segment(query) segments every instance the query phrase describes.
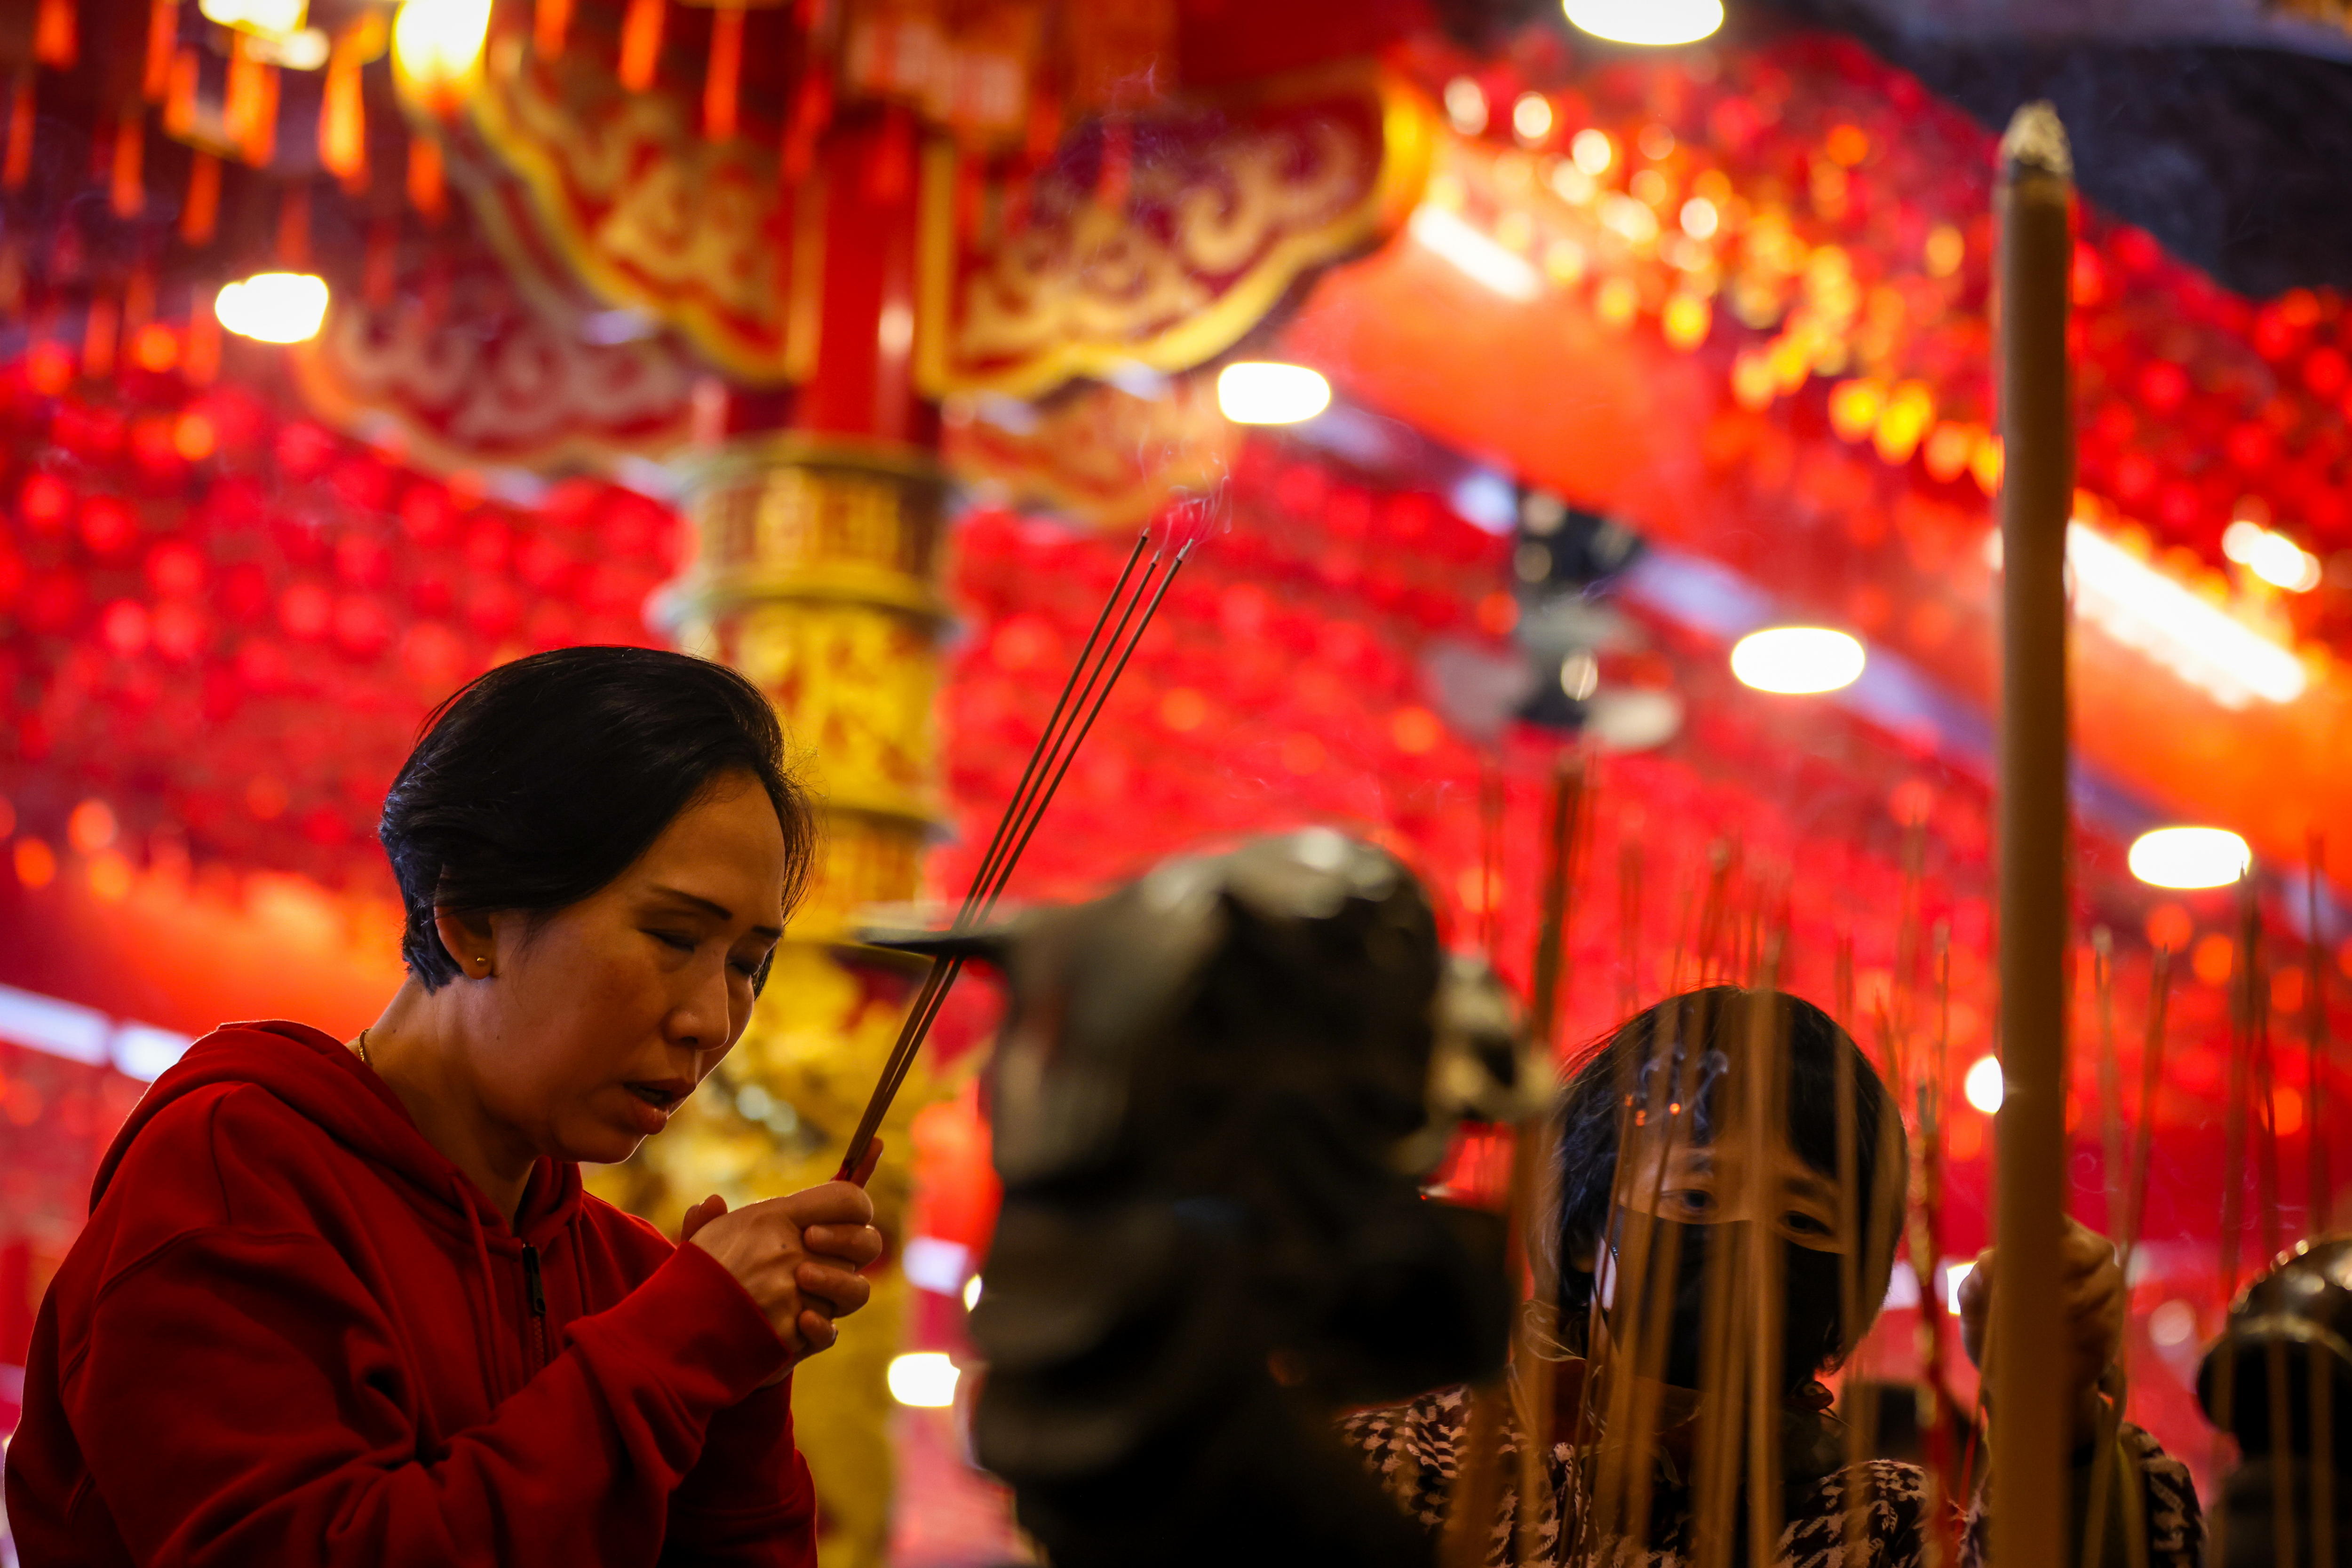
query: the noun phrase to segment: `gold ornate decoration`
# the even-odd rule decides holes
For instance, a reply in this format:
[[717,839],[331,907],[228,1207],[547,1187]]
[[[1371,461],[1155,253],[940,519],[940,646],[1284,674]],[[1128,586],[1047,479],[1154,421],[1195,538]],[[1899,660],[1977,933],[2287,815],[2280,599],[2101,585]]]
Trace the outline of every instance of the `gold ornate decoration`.
[[822,201],[821,190],[806,183],[788,192],[772,151],[740,139],[712,142],[697,134],[682,101],[669,93],[626,93],[609,72],[567,56],[550,60],[532,52],[519,30],[506,30],[492,39],[483,81],[452,135],[467,155],[474,138],[520,185],[496,183],[468,191],[509,249],[552,250],[596,296],[676,326],[714,364],[744,382],[783,381],[795,361],[791,331],[806,246],[795,245],[794,202]]
[[1136,526],[1159,510],[1176,490],[1202,492],[1228,472],[1244,434],[1218,410],[1213,383],[1205,373],[1171,379],[1156,396],[1139,395],[1105,383],[1080,383],[1037,405],[999,398],[962,396],[950,400],[946,410],[944,454],[949,465],[968,482],[1001,490],[1013,503],[1044,507],[1108,528]]
[[[394,302],[379,308],[349,295],[338,295],[320,336],[292,350],[297,384],[313,410],[346,430],[388,416],[398,428],[409,456],[445,472],[497,465],[547,469],[578,465],[604,467],[624,455],[658,459],[682,447],[691,434],[693,385],[700,372],[673,338],[648,323],[633,341],[589,342],[591,308],[571,293],[521,287],[491,257],[479,254],[457,265],[440,309],[425,305],[416,287],[399,287]],[[493,326],[491,333],[444,331],[447,318]]]
[[1036,182],[1025,225],[953,246],[955,152],[936,144],[925,155],[926,242],[918,337],[918,376],[930,395],[987,391],[1034,398],[1076,376],[1105,377],[1136,363],[1165,373],[1192,368],[1232,347],[1309,271],[1372,245],[1406,214],[1425,182],[1433,137],[1428,107],[1403,84],[1355,69],[1262,93],[1247,102],[1177,105],[1123,127],[1138,154],[1121,204],[1112,207],[1077,176],[1080,160],[1060,161]]
[[[1097,156],[1059,158],[1033,185],[1018,228],[998,220],[959,240],[956,144],[935,138],[924,147],[923,276],[916,345],[919,380],[928,396],[982,389],[1034,398],[1076,376],[1100,376],[1136,362],[1166,372],[1192,368],[1239,341],[1308,271],[1375,244],[1416,202],[1427,173],[1433,119],[1417,93],[1364,67],[1318,74],[1231,99],[1176,103],[1083,128],[1065,150],[1095,147]],[[706,358],[738,381],[768,384],[805,379],[813,355],[820,183],[783,182],[772,150],[743,140],[704,140],[674,94],[622,92],[609,73],[565,57],[541,59],[511,29],[492,39],[483,81],[451,135],[454,166],[511,172],[466,183],[478,212],[509,252],[558,259],[600,298],[674,325]],[[1108,158],[1106,124],[1134,154],[1120,179],[1096,182]]]

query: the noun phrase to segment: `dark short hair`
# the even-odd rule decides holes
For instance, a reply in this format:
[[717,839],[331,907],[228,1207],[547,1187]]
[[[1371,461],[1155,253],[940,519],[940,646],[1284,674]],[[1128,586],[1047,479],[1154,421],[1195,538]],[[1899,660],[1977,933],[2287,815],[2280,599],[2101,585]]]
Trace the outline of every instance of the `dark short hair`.
[[436,708],[388,791],[378,831],[405,905],[403,961],[430,991],[460,974],[436,929],[436,911],[548,914],[583,900],[619,877],[680,813],[730,772],[752,774],[774,806],[786,845],[786,913],[805,889],[815,852],[815,823],[805,794],[785,767],[783,729],[767,698],[740,674],[705,659],[646,647],[583,646],[541,653],[494,668],[461,688]]
[[[1667,998],[1627,1021],[1583,1061],[1561,1096],[1556,1174],[1559,1185],[1559,1298],[1566,1324],[1580,1326],[1597,1283],[1594,1274],[1573,1264],[1576,1255],[1597,1248],[1608,1228],[1619,1151],[1621,1099],[1630,1090],[1637,1106],[1648,1103],[1651,1073],[1670,1073],[1664,1086],[1696,1084],[1686,1135],[1693,1144],[1711,1144],[1724,1118],[1717,1095],[1751,1052],[1759,1005],[1770,1006],[1774,1016],[1762,1020],[1778,1040],[1785,1067],[1786,1126],[1792,1150],[1806,1164],[1832,1180],[1838,1176],[1838,1057],[1850,1058],[1862,1275],[1868,1315],[1874,1315],[1891,1274],[1907,1173],[1907,1148],[1898,1109],[1871,1063],[1845,1031],[1818,1006],[1788,993],[1716,985]],[[1861,1337],[1864,1323],[1824,1322],[1814,1368],[1831,1364]]]

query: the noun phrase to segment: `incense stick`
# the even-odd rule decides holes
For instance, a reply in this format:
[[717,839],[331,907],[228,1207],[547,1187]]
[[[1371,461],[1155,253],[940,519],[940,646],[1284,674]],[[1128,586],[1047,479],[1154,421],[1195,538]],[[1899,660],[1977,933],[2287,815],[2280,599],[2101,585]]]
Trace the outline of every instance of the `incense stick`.
[[2326,1125],[2326,1071],[2328,1051],[2326,986],[2325,941],[2321,926],[2321,887],[2325,861],[2325,838],[2315,831],[2309,835],[2306,896],[2305,990],[2307,1081],[2305,1125],[2308,1168],[2308,1232],[2315,1239],[2326,1236],[2332,1228],[2332,1187],[2322,1126]]
[[[1139,534],[1076,661],[976,871],[950,933],[966,933],[993,909],[1031,837],[1194,542],[1194,537],[1160,539],[1138,580],[1134,570],[1153,539],[1154,527],[1149,524]],[[852,1181],[963,965],[961,955],[934,962],[908,1013],[835,1178]]]

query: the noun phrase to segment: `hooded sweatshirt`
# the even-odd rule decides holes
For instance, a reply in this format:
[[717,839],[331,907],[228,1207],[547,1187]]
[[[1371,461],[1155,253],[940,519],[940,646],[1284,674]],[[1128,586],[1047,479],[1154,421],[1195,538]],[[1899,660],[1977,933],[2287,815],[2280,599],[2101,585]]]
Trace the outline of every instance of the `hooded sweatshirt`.
[[55,1276],[38,1313],[6,1478],[7,1514],[25,1565],[467,1565],[564,1568],[673,1563],[814,1565],[814,1491],[792,1438],[787,1385],[761,1389],[785,1355],[763,1312],[720,1263],[583,1192],[575,1165],[541,1160],[513,1224],[422,1135],[388,1087],[330,1035],[297,1023],[229,1025],[199,1041],[150,1089],[113,1143],[96,1176],[90,1220]]

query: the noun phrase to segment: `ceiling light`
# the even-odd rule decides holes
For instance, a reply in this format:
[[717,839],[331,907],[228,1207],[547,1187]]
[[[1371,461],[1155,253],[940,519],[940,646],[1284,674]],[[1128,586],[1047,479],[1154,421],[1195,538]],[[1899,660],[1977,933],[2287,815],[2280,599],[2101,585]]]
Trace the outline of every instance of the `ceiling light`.
[[312,275],[287,272],[268,272],[223,287],[216,298],[214,312],[221,325],[229,331],[262,341],[283,344],[304,341],[318,334],[330,300],[326,282]]
[[1477,135],[1485,130],[1488,120],[1488,110],[1485,93],[1476,81],[1467,77],[1456,77],[1449,81],[1444,89],[1443,99],[1449,120],[1455,130],[1465,135]]
[[282,35],[257,35],[251,47],[254,56],[265,63],[297,71],[314,71],[323,68],[331,57],[331,44],[327,35],[317,27],[305,27]]
[[[2183,585],[2076,520],[2068,527],[2067,560],[2073,578],[2074,609],[2115,639],[2163,664],[2228,708],[2242,707],[2256,695],[2276,704],[2293,701],[2305,691],[2308,678],[2301,660],[2289,649],[2273,643]],[[1998,567],[2000,537],[1996,531],[1988,544],[1988,558]]]
[[306,19],[308,0],[199,0],[200,15],[217,25],[268,37],[282,37],[301,28]]
[[961,1299],[967,1312],[975,1310],[983,1293],[983,1280],[982,1275],[974,1273],[966,1283],[961,1293]]
[[2288,538],[2243,518],[2231,523],[2222,535],[2222,549],[2227,558],[2246,567],[2255,576],[2274,586],[2292,592],[2309,592],[2323,580],[2320,561]]
[[480,68],[490,16],[491,0],[404,0],[393,25],[392,47],[396,78],[405,89],[438,109],[446,109],[463,94]]
[[1730,663],[1735,676],[1747,685],[1765,692],[1797,695],[1828,692],[1849,685],[1862,674],[1867,657],[1861,643],[1844,632],[1816,627],[1780,627],[1759,631],[1742,638],[1732,650]]
[[2136,878],[2153,886],[2179,889],[2214,888],[2235,883],[2251,868],[2251,849],[2241,836],[2226,830],[2204,827],[2172,827],[2147,831],[2135,841],[2128,852],[2128,867]]
[[1963,1092],[1968,1103],[1984,1114],[1992,1115],[2000,1110],[2005,1097],[2005,1081],[2001,1066],[1997,1057],[1987,1055],[1979,1059],[1971,1065],[1964,1078]]
[[1415,209],[1408,225],[1414,240],[1478,284],[1507,298],[1523,301],[1536,299],[1542,287],[1535,267],[1444,208],[1425,204]]
[[1670,46],[1692,43],[1713,35],[1722,25],[1726,16],[1721,0],[1564,0],[1563,8],[1569,21],[1584,32],[1609,41],[1643,46]]
[[1570,142],[1570,156],[1576,167],[1588,176],[1597,176],[1606,172],[1615,158],[1613,144],[1606,132],[1595,128],[1588,128],[1578,132]]
[[918,1352],[898,1355],[887,1364],[887,1382],[892,1396],[899,1404],[919,1408],[944,1408],[953,1405],[961,1371],[947,1354],[938,1352]]
[[1330,387],[1324,376],[1306,367],[1271,361],[1239,361],[1226,365],[1216,379],[1219,407],[1228,420],[1244,424],[1282,424],[1298,423],[1322,413],[1330,403]]
[[1552,107],[1542,95],[1531,92],[1521,96],[1515,104],[1512,118],[1514,131],[1521,140],[1530,142],[1540,141],[1550,131],[1555,120]]

